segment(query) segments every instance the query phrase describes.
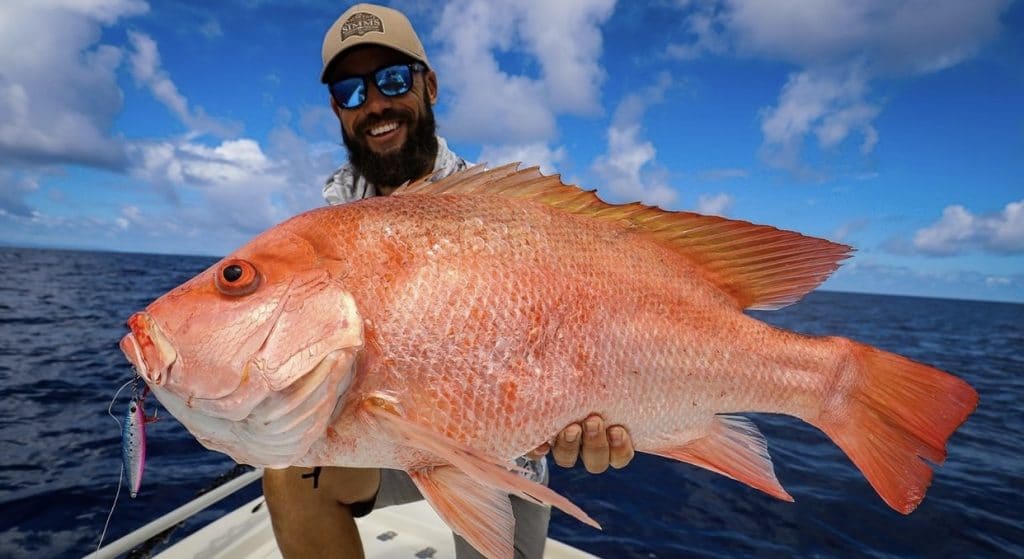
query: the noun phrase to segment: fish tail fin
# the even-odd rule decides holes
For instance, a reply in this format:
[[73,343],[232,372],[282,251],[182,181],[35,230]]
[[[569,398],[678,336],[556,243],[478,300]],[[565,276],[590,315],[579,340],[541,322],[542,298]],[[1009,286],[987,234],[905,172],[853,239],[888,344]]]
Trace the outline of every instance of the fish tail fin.
[[932,367],[859,343],[842,340],[851,345],[845,371],[840,374],[836,396],[813,423],[827,434],[850,458],[885,502],[900,513],[909,514],[919,505],[932,478],[932,469],[922,458],[939,465],[946,459],[946,441],[976,407],[979,398],[976,391],[961,379]]

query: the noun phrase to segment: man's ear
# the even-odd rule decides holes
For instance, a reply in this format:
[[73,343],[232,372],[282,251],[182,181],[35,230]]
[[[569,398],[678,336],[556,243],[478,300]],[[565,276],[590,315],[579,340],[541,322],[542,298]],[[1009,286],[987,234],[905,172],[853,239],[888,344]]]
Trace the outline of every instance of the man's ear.
[[425,79],[426,89],[428,99],[431,105],[436,104],[438,93],[438,85],[436,75],[432,70],[427,70],[424,75]]

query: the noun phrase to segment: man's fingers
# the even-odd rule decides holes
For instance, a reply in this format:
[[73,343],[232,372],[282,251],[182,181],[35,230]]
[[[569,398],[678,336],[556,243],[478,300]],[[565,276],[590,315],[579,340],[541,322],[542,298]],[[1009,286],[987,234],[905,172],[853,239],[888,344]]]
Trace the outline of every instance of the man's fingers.
[[632,442],[628,432],[622,427],[617,425],[608,428],[608,435],[610,447],[609,456],[611,468],[619,469],[625,467],[634,458],[634,450]]
[[587,471],[593,474],[603,473],[609,467],[609,443],[602,418],[595,415],[587,418],[584,422],[583,442],[581,456]]
[[[578,459],[582,458],[583,463],[588,472],[595,474],[603,473],[610,466],[617,469],[625,467],[634,457],[633,444],[628,432],[623,426],[616,425],[606,428],[602,417],[596,414],[589,417],[580,424],[572,424],[565,428],[556,438],[550,451],[556,464],[563,467],[573,467]],[[542,445],[531,453],[531,457],[543,455],[547,450],[547,445]]]
[[552,456],[556,464],[563,467],[570,468],[574,466],[578,458],[581,439],[582,427],[578,424],[572,424],[566,428],[559,434],[551,451]]

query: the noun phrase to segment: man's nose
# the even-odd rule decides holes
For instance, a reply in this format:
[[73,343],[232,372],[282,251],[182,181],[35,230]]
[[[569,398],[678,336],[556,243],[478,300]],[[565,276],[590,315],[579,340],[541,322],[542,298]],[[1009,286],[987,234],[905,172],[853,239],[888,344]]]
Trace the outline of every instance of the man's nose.
[[390,98],[381,93],[375,84],[368,84],[366,94],[366,98],[364,102],[366,111],[370,113],[381,113],[385,109],[391,107],[392,101]]

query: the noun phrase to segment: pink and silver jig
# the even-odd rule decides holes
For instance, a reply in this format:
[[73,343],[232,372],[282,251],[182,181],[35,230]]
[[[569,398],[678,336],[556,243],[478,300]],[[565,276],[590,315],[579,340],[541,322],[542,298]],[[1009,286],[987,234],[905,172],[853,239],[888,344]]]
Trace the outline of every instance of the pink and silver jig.
[[122,431],[122,461],[125,475],[128,485],[129,493],[132,498],[136,497],[141,486],[146,457],[146,424],[151,423],[157,420],[156,415],[146,416],[144,408],[144,400],[148,392],[148,387],[144,388],[140,395],[133,386],[132,398],[121,425]]
[[[145,424],[157,421],[157,415],[146,416],[144,409],[144,400],[149,391],[148,386],[144,386],[141,392],[139,391],[140,377],[136,376],[133,380],[127,382],[117,390],[108,408],[108,414],[120,425],[122,438],[122,466],[113,503],[109,512],[96,548],[97,553],[102,545],[120,493],[122,480],[127,476],[130,496],[135,499],[139,491],[145,464],[146,450],[146,441]],[[113,406],[122,390],[132,384],[132,393],[130,402],[122,422],[112,412]]]

